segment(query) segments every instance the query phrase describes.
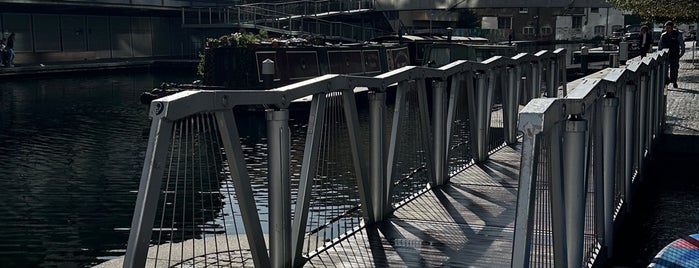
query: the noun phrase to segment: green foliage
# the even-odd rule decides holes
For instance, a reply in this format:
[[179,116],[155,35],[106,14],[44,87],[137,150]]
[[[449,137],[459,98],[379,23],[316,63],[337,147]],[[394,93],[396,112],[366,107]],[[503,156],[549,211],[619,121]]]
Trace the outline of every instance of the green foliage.
[[629,11],[646,19],[658,22],[664,22],[667,20],[672,20],[678,23],[693,23],[699,20],[699,1],[693,0],[607,0],[611,5],[619,9]]
[[199,62],[197,68],[197,75],[198,75],[202,77],[204,76],[205,64],[205,54],[203,53],[199,53],[198,56],[199,58]]
[[250,33],[241,33],[237,32],[229,35],[225,35],[218,38],[207,38],[207,47],[211,48],[226,47],[239,47],[243,48],[254,44],[258,44],[264,37]]

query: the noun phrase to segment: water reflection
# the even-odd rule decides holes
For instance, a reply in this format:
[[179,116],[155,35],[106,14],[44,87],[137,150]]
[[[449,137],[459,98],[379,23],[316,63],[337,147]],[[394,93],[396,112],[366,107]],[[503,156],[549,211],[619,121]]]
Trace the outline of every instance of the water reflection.
[[122,73],[105,76],[75,77],[61,77],[46,79],[5,80],[0,82],[0,187],[4,192],[0,197],[0,262],[4,267],[25,267],[48,266],[78,267],[100,262],[99,258],[122,254],[126,243],[147,140],[143,133],[148,126],[147,108],[138,102],[140,93],[164,81],[189,82],[193,77],[175,75]]

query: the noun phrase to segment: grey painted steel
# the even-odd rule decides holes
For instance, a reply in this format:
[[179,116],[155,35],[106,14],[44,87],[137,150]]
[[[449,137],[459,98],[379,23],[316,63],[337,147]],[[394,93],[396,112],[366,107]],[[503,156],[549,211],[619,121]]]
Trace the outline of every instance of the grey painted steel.
[[563,166],[562,149],[561,145],[562,141],[562,128],[565,124],[557,124],[551,128],[548,141],[551,144],[549,148],[550,152],[549,160],[551,161],[550,172],[550,186],[549,190],[551,206],[552,232],[553,238],[554,262],[554,267],[567,267],[566,250],[567,248],[565,239],[566,235],[564,196],[564,188]]
[[615,185],[617,170],[616,170],[617,126],[617,115],[619,103],[619,99],[611,95],[607,95],[603,100],[603,128],[602,126],[603,136],[602,140],[603,144],[604,162],[603,164],[604,180],[604,239],[607,250],[608,257],[612,257],[613,241],[613,221],[615,206]]
[[647,123],[648,115],[647,106],[648,84],[648,77],[646,73],[642,73],[641,76],[640,89],[638,93],[639,94],[638,119],[638,130],[637,149],[636,151],[638,170],[640,174],[644,174],[645,168],[644,160],[646,152],[646,147]]
[[503,124],[505,135],[505,142],[509,145],[517,144],[516,114],[517,115],[519,105],[518,98],[519,97],[518,90],[518,80],[519,66],[511,68],[507,68],[507,84],[503,93],[504,104],[503,111]]
[[653,146],[651,146],[655,137],[654,128],[655,130],[656,112],[656,93],[659,89],[658,84],[659,81],[658,76],[659,73],[658,66],[654,66],[655,68],[651,69],[650,76],[650,82],[648,86],[647,97],[647,115],[646,136],[646,143],[648,154],[650,160],[653,156]]
[[268,145],[267,149],[268,167],[269,209],[269,225],[270,259],[271,267],[291,267],[291,219],[290,154],[290,144],[289,111],[286,109],[276,110],[268,109],[266,112]]
[[361,151],[360,130],[356,101],[353,89],[345,89],[342,93],[344,114],[346,119],[350,145],[355,174],[358,186],[362,209],[362,212],[369,225],[375,222],[374,216],[370,211],[373,206],[372,200],[370,199],[369,184],[365,162],[360,159],[364,155]]
[[311,198],[311,192],[313,185],[313,178],[317,175],[318,156],[322,131],[326,113],[326,93],[316,93],[313,97],[310,110],[304,149],[298,193],[292,227],[292,262],[294,267],[300,266],[304,261],[302,258],[302,250],[304,242],[304,236],[308,218],[309,206]]
[[485,74],[479,73],[477,76],[477,86],[475,90],[475,101],[474,105],[475,111],[474,115],[476,119],[475,122],[476,127],[475,136],[475,144],[471,145],[475,148],[474,160],[478,162],[486,160],[488,147],[487,138],[487,132],[486,128],[490,128],[486,124],[486,119],[483,110],[486,105],[487,100],[486,96],[488,90],[486,81],[490,78],[490,74]]
[[457,107],[459,98],[461,97],[462,92],[462,88],[461,81],[466,76],[463,74],[457,74],[451,76],[449,81],[451,85],[448,98],[446,124],[446,138],[445,145],[446,143],[445,158],[448,160],[449,151],[451,147],[451,140],[453,133],[453,123],[456,119],[456,112],[459,107]]
[[393,174],[397,164],[396,157],[397,159],[398,138],[400,134],[401,124],[401,120],[400,119],[405,112],[406,100],[406,94],[410,87],[410,83],[408,81],[398,82],[392,121],[391,134],[388,147],[389,145],[387,160],[386,176],[388,186],[387,190],[386,203],[392,206],[392,199],[394,186],[393,180],[394,174]]
[[442,81],[435,81],[433,84],[433,100],[432,111],[433,135],[433,149],[434,147],[433,155],[435,171],[434,176],[436,185],[441,185],[445,184],[448,178],[447,171],[446,173],[447,165],[446,160],[448,143],[446,143],[446,134],[445,109],[447,108],[446,101],[447,103],[446,95],[446,82]]
[[587,120],[575,118],[566,121],[565,125],[564,140],[562,149],[563,153],[564,202],[565,206],[566,235],[567,261],[568,267],[581,267],[583,252],[585,217],[585,199],[586,193],[585,176],[586,170],[585,159],[587,154],[586,143]]
[[426,151],[427,159],[426,158],[429,180],[434,186],[437,182],[434,176],[436,167],[434,165],[433,157],[428,157],[434,155],[434,149],[430,146],[432,145],[430,141],[432,136],[431,130],[431,126],[428,107],[429,107],[426,89],[425,79],[419,79],[416,81],[416,85],[418,96],[418,103],[419,114],[421,126],[421,142]]
[[558,66],[557,62],[557,58],[554,58],[549,60],[549,71],[547,91],[547,97],[558,97],[558,78],[557,80],[558,71],[557,66]]
[[541,68],[542,70],[541,62],[532,62],[531,71],[531,77],[530,81],[531,85],[530,92],[530,97],[533,98],[537,98],[541,97]]
[[513,245],[512,268],[522,268],[529,267],[529,263],[531,247],[531,241],[530,236],[533,229],[533,223],[534,219],[533,215],[535,202],[537,177],[537,169],[539,160],[540,130],[539,126],[530,125],[519,128],[524,132],[522,147],[522,155],[520,165],[520,173],[515,222],[515,230],[513,240]]
[[626,205],[627,210],[632,205],[631,200],[631,188],[634,170],[634,154],[635,150],[636,124],[636,90],[637,86],[633,84],[627,84],[624,94],[625,97],[624,102],[624,113],[625,119],[624,136],[625,134],[624,143],[624,177],[624,202]]
[[543,129],[548,128],[561,118],[555,117],[561,113],[558,109],[560,102],[555,99],[534,99],[526,105],[524,109],[520,112],[518,128],[523,134],[521,161],[520,162],[520,172],[516,210],[512,260],[512,267],[529,267],[529,261],[531,253],[531,234],[534,228],[533,223],[534,219],[533,215],[536,195],[536,185],[537,181],[540,149],[540,143]]
[[567,66],[566,62],[567,62],[565,53],[563,53],[563,55],[558,59],[562,62],[559,69],[561,74],[560,74],[562,89],[562,93],[563,97],[567,96],[568,89],[567,86],[568,83],[567,78]]
[[242,148],[240,142],[240,138],[234,116],[233,111],[229,109],[227,110],[217,111],[215,114],[220,129],[220,133],[226,154],[228,163],[233,180],[232,179],[241,212],[246,234],[250,247],[254,263],[256,267],[270,267],[270,262],[265,241],[263,235],[250,181],[246,168]]
[[389,205],[387,197],[390,180],[386,176],[386,148],[384,140],[384,119],[385,111],[386,93],[382,92],[369,92],[370,116],[370,151],[370,181],[371,197],[373,205],[372,210],[374,218],[378,221],[384,221],[385,211]]
[[160,118],[153,118],[151,125],[148,145],[145,157],[137,199],[131,226],[129,236],[123,267],[127,268],[138,267],[144,267],[146,262],[146,258],[150,241],[161,188],[163,174],[166,167],[165,161],[172,136],[173,122]]

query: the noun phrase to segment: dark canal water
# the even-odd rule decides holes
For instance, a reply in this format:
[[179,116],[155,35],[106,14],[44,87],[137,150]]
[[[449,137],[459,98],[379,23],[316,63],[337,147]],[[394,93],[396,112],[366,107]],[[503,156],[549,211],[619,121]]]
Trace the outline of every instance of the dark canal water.
[[146,146],[149,123],[146,106],[139,102],[140,93],[164,82],[190,82],[196,78],[187,74],[150,74],[141,72],[104,75],[75,75],[71,77],[7,80],[0,81],[0,202],[0,267],[86,267],[124,253]]

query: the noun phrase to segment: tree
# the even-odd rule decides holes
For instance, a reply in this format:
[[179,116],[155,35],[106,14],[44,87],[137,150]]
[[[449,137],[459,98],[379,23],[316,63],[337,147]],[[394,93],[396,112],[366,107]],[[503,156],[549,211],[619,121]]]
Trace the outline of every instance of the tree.
[[476,28],[480,26],[480,20],[477,14],[473,11],[469,9],[463,9],[459,11],[458,16],[457,27],[462,28]]
[[678,23],[692,23],[699,20],[699,0],[608,0],[609,3],[617,9],[629,11],[646,19],[658,22],[663,22],[667,20],[672,20]]

